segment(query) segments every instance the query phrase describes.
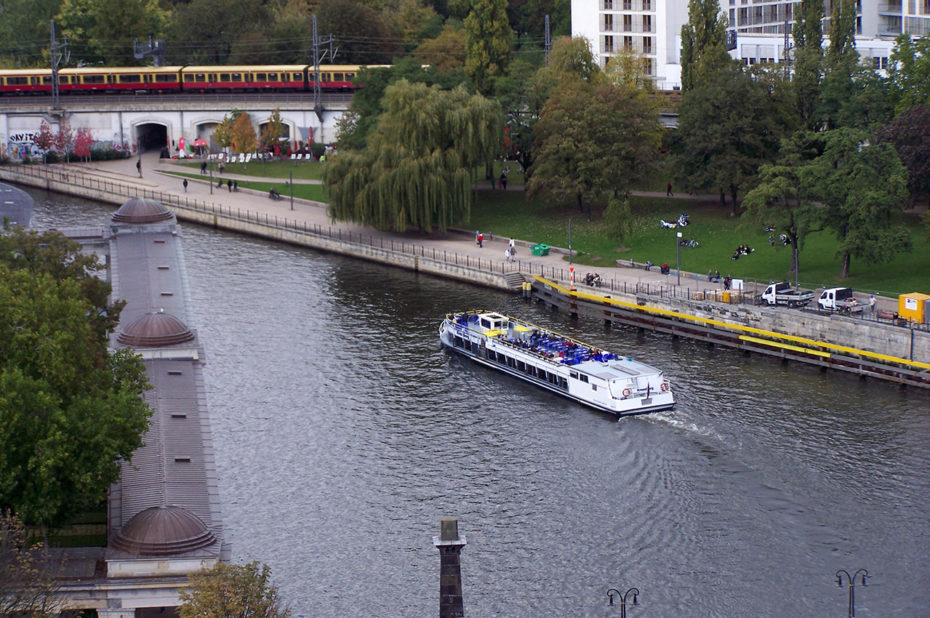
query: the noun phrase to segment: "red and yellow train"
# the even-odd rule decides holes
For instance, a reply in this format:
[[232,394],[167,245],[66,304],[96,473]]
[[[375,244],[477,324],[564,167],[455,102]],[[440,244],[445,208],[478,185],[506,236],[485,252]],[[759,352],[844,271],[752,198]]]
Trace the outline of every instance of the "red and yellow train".
[[[280,92],[298,92],[313,91],[316,71],[312,65],[212,66],[188,66],[161,67],[99,67],[63,68],[58,71],[60,94],[131,93],[192,93],[259,91]],[[0,95],[52,94],[52,71],[48,69],[0,69]],[[319,81],[321,90],[332,92],[353,91],[358,87],[352,81],[362,67],[358,65],[320,65]]]

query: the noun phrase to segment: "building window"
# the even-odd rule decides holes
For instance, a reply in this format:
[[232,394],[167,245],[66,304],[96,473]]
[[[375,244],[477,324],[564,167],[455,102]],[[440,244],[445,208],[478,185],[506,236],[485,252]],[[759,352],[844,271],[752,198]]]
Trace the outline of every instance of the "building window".
[[603,6],[603,10],[613,10],[613,0],[604,0]]
[[623,15],[623,32],[632,32],[632,15]]
[[623,0],[623,10],[630,11],[632,10],[632,0]]
[[643,15],[642,20],[643,32],[652,32],[652,15]]
[[609,53],[614,52],[614,36],[604,36],[604,51]]
[[652,11],[652,0],[643,0],[643,5],[642,10],[647,11]]
[[629,36],[623,36],[623,46],[624,50],[629,51],[633,51],[633,37]]
[[642,54],[654,54],[653,47],[653,37],[643,37],[643,45]]
[[653,59],[649,58],[644,58],[643,61],[644,74],[651,76],[653,75]]
[[603,30],[607,32],[612,32],[614,29],[613,18],[613,14],[604,14],[604,25]]

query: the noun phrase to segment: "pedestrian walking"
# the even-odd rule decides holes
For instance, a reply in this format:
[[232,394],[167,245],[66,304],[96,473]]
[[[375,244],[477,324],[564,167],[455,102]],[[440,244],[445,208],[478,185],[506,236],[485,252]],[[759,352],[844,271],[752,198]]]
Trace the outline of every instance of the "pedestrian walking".
[[227,181],[227,187],[229,192],[232,192],[233,181],[230,179],[228,180]]
[[232,187],[233,192],[238,192],[238,185],[237,180],[233,180],[233,189]]
[[201,162],[201,174],[206,176],[207,172],[207,165],[206,161],[202,161],[204,162]]
[[183,181],[183,188],[185,193],[187,193],[188,187],[188,179],[185,178]]
[[484,235],[480,232],[477,237],[477,243],[479,247],[480,248],[484,247],[483,246]]
[[506,175],[502,172],[499,179],[501,190],[506,190],[507,186],[507,180]]
[[667,196],[673,196],[672,189],[672,184],[669,182],[667,185]]
[[141,159],[139,159],[136,164],[136,168],[138,172],[140,178],[142,178],[141,163]]
[[870,293],[869,298],[869,302],[870,314],[874,316],[875,311],[876,299],[874,295]]

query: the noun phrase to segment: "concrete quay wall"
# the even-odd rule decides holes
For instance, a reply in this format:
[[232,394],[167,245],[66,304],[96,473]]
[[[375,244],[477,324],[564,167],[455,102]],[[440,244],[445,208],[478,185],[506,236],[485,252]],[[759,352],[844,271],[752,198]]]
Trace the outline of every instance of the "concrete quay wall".
[[[930,332],[841,315],[828,315],[796,309],[763,307],[661,296],[647,296],[624,295],[613,291],[613,298],[727,323],[866,351],[922,363],[930,363]],[[474,265],[453,263],[405,251],[399,251],[319,234],[310,233],[276,224],[273,218],[258,219],[189,208],[172,200],[165,204],[174,210],[179,219],[272,240],[363,259],[433,275],[503,290],[513,289],[502,273],[492,272]],[[45,189],[121,205],[130,195],[115,193],[111,190],[80,185],[61,180],[17,174],[14,170],[0,166],[0,178]]]
[[930,363],[930,332],[838,314],[825,314],[793,308],[757,306],[742,304],[731,304],[670,298],[657,299],[651,296],[648,304],[669,310],[704,318],[816,341],[924,363]]

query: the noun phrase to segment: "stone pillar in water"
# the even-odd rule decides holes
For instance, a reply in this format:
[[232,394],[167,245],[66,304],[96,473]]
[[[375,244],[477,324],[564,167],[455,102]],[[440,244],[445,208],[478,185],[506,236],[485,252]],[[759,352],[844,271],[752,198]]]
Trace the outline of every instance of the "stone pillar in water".
[[464,616],[464,612],[460,560],[461,549],[465,546],[466,542],[464,535],[459,536],[457,517],[441,517],[441,525],[440,536],[433,538],[434,545],[440,550],[440,618],[459,618]]

